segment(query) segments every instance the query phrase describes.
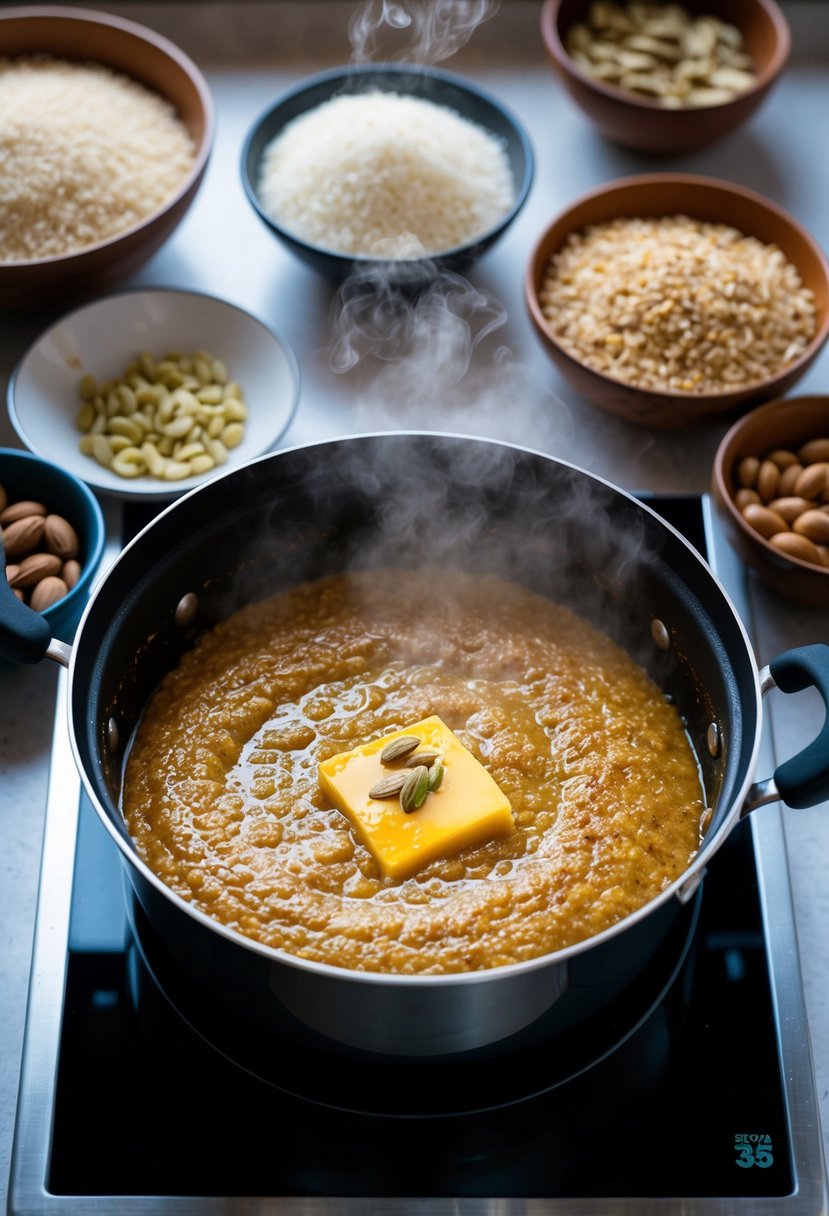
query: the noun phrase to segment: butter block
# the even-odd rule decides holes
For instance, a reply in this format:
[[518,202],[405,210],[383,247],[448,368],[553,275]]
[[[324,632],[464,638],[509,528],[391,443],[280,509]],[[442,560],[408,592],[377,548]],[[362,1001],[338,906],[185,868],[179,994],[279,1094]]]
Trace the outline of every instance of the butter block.
[[[413,725],[321,762],[318,769],[320,786],[328,800],[349,818],[359,839],[369,849],[386,877],[405,879],[438,857],[446,856],[514,829],[511,804],[491,776],[438,716],[431,716]],[[406,766],[399,762],[391,766],[381,763],[380,754],[390,741],[404,734],[420,738],[422,747],[439,752],[445,771],[438,791],[430,792],[422,806],[409,814],[403,811],[398,798],[370,799],[369,791],[379,779]]]

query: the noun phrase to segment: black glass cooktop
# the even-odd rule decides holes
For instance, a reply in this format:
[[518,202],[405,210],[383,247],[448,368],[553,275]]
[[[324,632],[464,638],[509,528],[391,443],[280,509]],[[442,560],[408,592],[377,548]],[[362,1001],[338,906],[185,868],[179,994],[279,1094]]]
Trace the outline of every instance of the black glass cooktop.
[[[87,801],[70,782],[78,808],[74,855],[63,859],[68,914],[62,946],[42,924],[36,945],[9,1212],[171,1211],[307,1213],[434,1213],[691,1212],[824,1211],[820,1139],[806,1145],[813,1158],[804,1173],[803,1118],[794,1110],[789,1061],[783,1057],[783,1035],[800,1032],[781,1016],[769,947],[768,877],[762,872],[753,815],[733,832],[642,979],[596,1017],[557,1039],[499,1055],[456,1063],[359,1062],[278,1043],[220,1009],[181,975],[131,899],[117,851]],[[655,503],[705,553],[706,536],[700,500],[671,498]],[[48,949],[63,965],[63,1000],[40,1017],[37,975]],[[39,1086],[46,1112],[35,1098],[43,1024],[52,1027],[52,1074]],[[44,868],[59,864],[47,839]],[[796,997],[799,971],[788,980]]]

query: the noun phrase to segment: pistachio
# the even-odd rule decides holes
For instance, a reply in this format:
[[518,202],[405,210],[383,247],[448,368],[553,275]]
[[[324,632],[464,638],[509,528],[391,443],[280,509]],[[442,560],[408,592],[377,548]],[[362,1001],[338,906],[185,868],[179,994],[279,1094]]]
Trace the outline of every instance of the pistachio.
[[403,770],[386,776],[377,781],[369,790],[369,798],[376,799],[385,799],[395,797],[400,794],[408,776]]
[[437,760],[432,766],[429,771],[428,782],[428,791],[433,792],[437,791],[442,783],[444,772],[444,767],[441,761]]
[[380,759],[382,764],[391,764],[406,757],[418,747],[420,739],[414,736],[404,736],[395,737],[381,750]]
[[400,793],[400,801],[403,811],[408,814],[420,808],[423,804],[428,793],[429,770],[424,765],[419,765],[411,770],[407,775]]

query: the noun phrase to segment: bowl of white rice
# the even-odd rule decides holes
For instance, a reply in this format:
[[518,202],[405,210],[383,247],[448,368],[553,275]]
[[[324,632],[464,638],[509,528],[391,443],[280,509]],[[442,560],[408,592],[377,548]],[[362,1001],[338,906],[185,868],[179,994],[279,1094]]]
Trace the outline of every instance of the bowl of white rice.
[[147,27],[113,15],[75,8],[27,6],[0,11],[0,308],[39,308],[90,295],[117,284],[146,261],[175,230],[200,189],[212,146],[214,122],[211,94],[200,69],[176,45]]
[[283,94],[254,122],[244,143],[241,164],[242,182],[250,203],[267,228],[296,256],[331,279],[342,280],[355,265],[434,265],[443,269],[464,270],[501,237],[526,202],[534,171],[533,149],[521,123],[499,100],[461,76],[432,68],[402,64],[372,64],[331,70],[306,78]]

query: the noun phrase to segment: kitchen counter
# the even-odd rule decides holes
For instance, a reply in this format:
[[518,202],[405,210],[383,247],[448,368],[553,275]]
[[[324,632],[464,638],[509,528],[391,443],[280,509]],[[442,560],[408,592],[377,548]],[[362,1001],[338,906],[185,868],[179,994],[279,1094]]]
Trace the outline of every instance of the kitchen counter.
[[[237,167],[248,126],[280,90],[310,72],[350,59],[347,25],[353,5],[333,0],[329,3],[152,4],[92,5],[142,21],[173,38],[201,64],[213,90],[218,120],[215,148],[203,189],[178,231],[129,285],[187,286],[224,297],[252,311],[280,331],[297,353],[302,378],[299,408],[282,442],[283,447],[346,433],[403,428],[448,430],[512,441],[560,456],[631,490],[706,492],[713,454],[726,426],[719,422],[677,433],[646,431],[596,411],[575,396],[549,364],[530,326],[523,303],[522,276],[531,245],[548,219],[586,189],[614,177],[661,168],[728,178],[759,191],[793,213],[825,247],[829,247],[829,160],[814,147],[829,105],[829,22],[824,4],[811,0],[783,4],[793,32],[793,57],[783,82],[751,124],[707,151],[653,161],[602,142],[556,81],[537,35],[539,4],[504,0],[496,16],[475,30],[466,48],[440,66],[463,73],[506,100],[529,130],[536,154],[536,176],[528,203],[514,227],[454,291],[453,314],[469,320],[469,327],[443,324],[440,361],[429,343],[413,344],[407,383],[423,383],[423,397],[396,395],[393,378],[380,381],[370,348],[360,347],[356,366],[341,372],[336,357],[355,336],[344,327],[336,290],[293,259],[266,231],[244,198]],[[5,1202],[24,1022],[57,676],[52,663],[30,669],[0,669],[0,1194]],[[829,889],[824,875],[829,847],[829,804],[783,815],[824,1139],[829,1142]],[[749,578],[746,582],[746,622],[760,666],[790,646],[829,640],[828,616],[781,601]],[[820,699],[810,691],[789,698],[774,692],[766,703],[770,747],[780,761],[797,751],[823,720]],[[51,313],[0,318],[0,381],[2,385],[28,344],[55,318]],[[829,392],[829,356],[827,351],[794,392]],[[0,419],[0,444],[20,446],[3,410]],[[480,335],[465,373],[468,333]],[[411,312],[411,331],[420,339],[423,318]]]

